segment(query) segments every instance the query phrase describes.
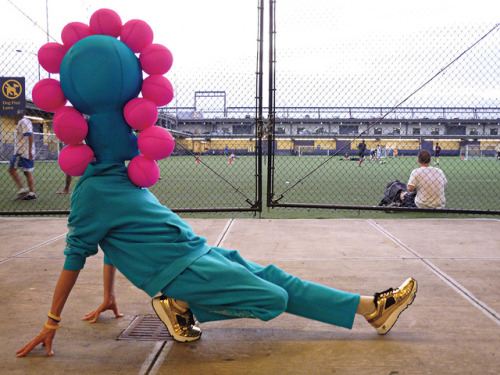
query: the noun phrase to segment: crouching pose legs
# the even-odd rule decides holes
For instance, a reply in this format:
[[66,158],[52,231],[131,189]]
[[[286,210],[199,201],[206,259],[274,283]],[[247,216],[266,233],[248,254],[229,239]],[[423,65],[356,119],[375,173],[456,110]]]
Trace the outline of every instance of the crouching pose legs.
[[304,280],[286,273],[274,265],[262,266],[244,259],[237,252],[213,247],[210,252],[198,259],[163,290],[161,296],[153,298],[152,305],[159,318],[164,322],[174,339],[181,342],[193,341],[200,338],[201,330],[195,323],[194,315],[201,322],[240,318],[254,318],[267,321],[285,312],[331,324],[352,329],[355,313],[363,315],[379,334],[386,334],[392,327],[402,311],[412,303],[417,290],[417,282],[410,277],[397,289],[392,288],[369,297],[334,289]]

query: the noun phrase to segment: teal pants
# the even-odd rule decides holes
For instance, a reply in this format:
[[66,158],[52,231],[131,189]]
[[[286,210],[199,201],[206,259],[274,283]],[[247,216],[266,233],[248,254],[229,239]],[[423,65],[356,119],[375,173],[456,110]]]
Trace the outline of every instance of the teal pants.
[[344,292],[307,281],[286,273],[274,265],[262,266],[242,258],[238,252],[213,247],[209,252],[196,260],[182,273],[162,290],[163,295],[188,302],[193,313],[199,322],[203,322],[237,318],[255,318],[267,321],[284,312],[352,329],[355,314],[361,295]]

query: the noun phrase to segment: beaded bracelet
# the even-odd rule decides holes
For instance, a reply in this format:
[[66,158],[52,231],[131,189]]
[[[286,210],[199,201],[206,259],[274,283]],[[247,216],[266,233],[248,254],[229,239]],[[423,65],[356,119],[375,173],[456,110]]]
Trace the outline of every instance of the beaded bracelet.
[[53,329],[56,330],[60,328],[60,324],[59,322],[56,326],[50,325],[47,323],[45,323],[45,327],[49,329]]
[[48,314],[48,318],[58,323],[62,320],[62,318],[55,315],[49,312]]

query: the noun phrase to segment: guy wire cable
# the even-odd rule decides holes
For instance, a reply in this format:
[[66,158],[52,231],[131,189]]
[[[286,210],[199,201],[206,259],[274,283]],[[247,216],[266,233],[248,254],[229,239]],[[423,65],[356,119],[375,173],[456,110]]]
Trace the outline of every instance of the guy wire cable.
[[[223,176],[214,169],[202,161],[203,160],[198,159],[200,163],[223,181],[233,188],[235,192],[239,193],[245,200],[248,203],[252,204],[251,200],[237,187],[233,185],[230,181]],[[198,158],[198,157],[195,153],[176,141],[175,140],[176,145],[186,151],[192,156],[196,158]]]
[[45,30],[42,26],[41,27],[37,21],[35,21],[22,10],[15,4],[10,0],[6,0],[13,6],[22,14],[28,19],[37,27],[44,32],[47,36],[47,44],[49,41],[49,37],[55,42],[57,42],[57,40],[48,33],[48,30]]

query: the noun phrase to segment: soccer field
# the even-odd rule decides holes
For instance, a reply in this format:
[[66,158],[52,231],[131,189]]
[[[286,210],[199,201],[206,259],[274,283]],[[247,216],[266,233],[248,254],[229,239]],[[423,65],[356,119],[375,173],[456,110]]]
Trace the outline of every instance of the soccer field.
[[[357,161],[345,161],[338,157],[314,156],[276,156],[274,166],[274,197],[281,203],[299,203],[365,206],[378,206],[388,182],[395,179],[406,182],[412,170],[418,166],[414,157],[383,158],[384,164],[367,160],[359,167]],[[200,156],[200,163],[192,156],[172,156],[159,162],[162,179],[150,189],[162,203],[173,209],[249,207],[256,197],[255,160],[254,156],[238,156],[231,164],[226,156]],[[500,210],[500,162],[492,158],[486,158],[466,161],[455,157],[442,157],[439,166],[445,172],[448,182],[446,189],[447,208],[473,210]],[[9,164],[1,164],[0,193],[1,197],[0,212],[26,211],[62,211],[70,209],[70,196],[54,194],[64,186],[65,176],[56,162],[46,162],[36,161],[34,174],[37,201],[14,201],[16,187],[7,170]],[[263,175],[263,195],[267,190],[267,174],[268,160],[264,156]],[[73,177],[72,188],[79,179]]]
[[[415,157],[402,157],[382,159],[383,164],[365,159],[360,168],[358,161],[345,161],[338,157],[333,158],[319,157],[278,157],[275,162],[275,197],[284,192],[283,202],[311,203],[345,205],[378,205],[383,195],[386,185],[392,180],[396,179],[406,183],[412,170],[418,167]],[[500,162],[493,158],[486,158],[466,161],[456,157],[441,157],[439,165],[432,165],[444,171],[448,181],[446,188],[447,208],[464,209],[499,210],[500,178]]]

